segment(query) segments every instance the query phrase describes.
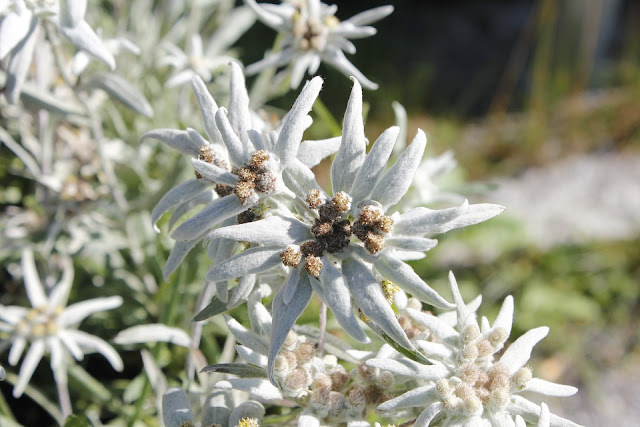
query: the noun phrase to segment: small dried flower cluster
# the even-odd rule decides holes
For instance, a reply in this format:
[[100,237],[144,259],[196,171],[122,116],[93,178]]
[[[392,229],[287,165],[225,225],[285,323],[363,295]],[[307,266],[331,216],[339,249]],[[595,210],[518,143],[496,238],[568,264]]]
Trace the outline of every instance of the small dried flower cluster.
[[[366,427],[373,411],[393,420],[420,426],[522,426],[525,419],[542,427],[574,425],[522,397],[521,391],[558,396],[572,395],[576,389],[535,378],[526,363],[534,345],[548,333],[547,327],[530,330],[501,353],[511,331],[512,299],[508,296],[495,323],[475,321],[480,299],[465,305],[452,276],[453,304],[433,290],[406,261],[420,258],[437,245],[434,236],[491,219],[504,209],[489,203],[470,204],[458,195],[439,192],[432,180],[455,163],[448,155],[422,162],[428,138],[420,128],[406,147],[406,113],[396,105],[396,113],[405,121],[384,131],[370,147],[364,131],[362,87],[377,89],[344,55],[356,52],[352,40],[375,35],[373,24],[393,12],[393,6],[378,7],[339,21],[336,7],[317,0],[284,0],[278,5],[247,0],[236,8],[229,1],[123,2],[108,12],[123,13],[127,25],[110,22],[105,28],[125,28],[141,47],[121,35],[105,39],[85,19],[102,22],[107,8],[87,12],[87,0],[0,0],[0,139],[21,161],[6,163],[34,181],[36,209],[26,194],[0,218],[4,239],[0,247],[21,258],[20,274],[31,308],[0,304],[0,350],[8,349],[8,366],[20,365],[18,376],[0,366],[0,381],[7,375],[16,398],[25,393],[46,404],[28,385],[43,357],[49,356],[61,410],[46,408],[61,426],[72,412],[67,373],[83,379],[82,367],[71,367],[88,353],[99,352],[117,372],[125,369],[119,354],[102,338],[77,329],[89,315],[121,306],[140,304],[121,320],[138,323],[152,292],[159,296],[150,306],[174,321],[183,297],[164,301],[155,278],[156,243],[152,228],[169,212],[168,227],[175,242],[162,273],[167,280],[201,240],[211,265],[197,304],[199,320],[246,304],[250,329],[225,314],[237,355],[248,363],[233,363],[233,346],[225,344],[220,363],[207,368],[218,376],[193,381],[197,367],[205,366],[199,347],[203,324],[194,322],[188,335],[181,327],[156,324],[130,326],[115,337],[114,344],[127,345],[159,341],[189,348],[186,375],[189,393],[172,387],[146,349],[141,352],[148,386],[133,380],[127,388],[121,412],[138,425],[147,410],[147,390],[154,389],[166,427],[253,427],[274,421],[261,402],[290,407],[279,416],[296,418],[299,426],[341,425]],[[316,142],[303,139],[324,80],[317,76],[306,82],[283,119],[262,109],[282,89],[299,87],[306,73],[315,74],[321,63],[329,64],[354,80],[340,135]],[[95,298],[67,305],[75,270],[69,256],[82,253],[83,269],[97,286],[107,285],[102,273],[126,283],[130,298]],[[271,53],[244,69],[231,46],[257,19],[281,34]],[[326,317],[319,328],[295,326],[314,295],[331,311],[344,333],[363,344],[371,344],[370,333],[388,342],[374,351],[355,350],[326,332]],[[131,146],[124,142],[139,138],[139,127],[156,127],[141,138],[156,139],[189,158],[194,175],[165,192],[149,216],[144,205],[155,193],[129,204],[125,197],[144,188],[161,191],[181,172],[167,147]],[[41,280],[31,248],[63,266],[60,280]],[[331,193],[323,190],[311,168],[333,154],[330,169]],[[129,81],[145,82],[145,89],[166,88],[161,104],[151,105]],[[106,104],[100,91],[154,122],[143,124]],[[199,111],[202,129],[176,129]],[[112,73],[123,55],[139,55],[141,59]],[[431,209],[421,205],[436,200],[456,203],[447,209]],[[253,82],[250,101],[244,76],[268,70]],[[99,385],[87,380],[103,406],[109,399]],[[423,303],[445,312],[438,316],[422,311]],[[71,59],[61,37],[79,49]],[[191,82],[195,102],[189,102],[190,91],[175,87]],[[416,185],[419,199],[404,196]]]
[[364,243],[364,247],[370,254],[375,255],[384,249],[384,236],[392,231],[393,221],[390,217],[384,215],[379,208],[371,205],[367,205],[361,209],[358,217],[351,228],[352,232]]
[[244,165],[235,172],[239,179],[238,183],[234,187],[233,192],[243,205],[251,198],[257,197],[256,193],[270,194],[275,188],[276,176],[269,168],[267,162],[269,159],[269,153],[264,150],[260,150],[251,154],[251,159],[249,163]]

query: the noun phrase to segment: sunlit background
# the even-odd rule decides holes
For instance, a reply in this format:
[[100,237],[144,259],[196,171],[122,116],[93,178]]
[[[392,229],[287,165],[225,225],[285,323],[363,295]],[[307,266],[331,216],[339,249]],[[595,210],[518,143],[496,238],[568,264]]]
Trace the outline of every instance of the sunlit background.
[[[492,320],[505,296],[512,294],[517,302],[513,338],[536,326],[549,325],[552,333],[536,347],[532,361],[535,376],[581,388],[577,396],[550,403],[553,412],[585,425],[637,425],[640,421],[640,360],[638,356],[640,291],[640,4],[631,0],[591,0],[417,1],[353,0],[338,2],[338,17],[349,17],[362,10],[390,3],[396,8],[393,14],[376,25],[378,35],[357,41],[357,54],[350,60],[381,88],[365,92],[367,137],[372,141],[395,120],[391,102],[398,101],[407,109],[410,136],[420,127],[429,135],[427,155],[434,156],[451,150],[459,166],[440,180],[443,187],[468,196],[471,201],[500,203],[508,208],[502,215],[483,224],[441,236],[439,246],[413,267],[437,291],[448,296],[447,271],[454,271],[466,299],[482,293],[485,313]],[[196,298],[208,266],[200,254],[192,254],[168,284],[162,281],[161,270],[171,245],[166,234],[148,236],[139,246],[147,255],[129,249],[121,250],[121,259],[96,263],[77,258],[76,282],[92,283],[115,294],[133,286],[153,291],[153,295],[124,303],[122,318],[98,317],[86,321],[90,327],[103,328],[109,336],[151,313],[159,322],[188,325],[193,312],[163,311],[163,302],[178,297],[187,307]],[[1,213],[33,205],[33,182],[13,172],[16,161],[10,151],[0,145]],[[340,122],[352,82],[334,70],[321,65],[319,73],[326,79],[321,99]],[[258,22],[238,42],[240,58],[246,65],[260,58],[273,42],[273,32]],[[10,274],[21,257],[6,244],[1,253],[0,302],[12,301],[24,291]],[[7,383],[0,384],[7,401],[23,424],[33,425],[48,417],[25,397],[15,400]],[[100,381],[113,382],[119,394],[130,388],[99,356],[89,356],[81,365]],[[220,354],[225,332],[219,321],[206,325],[202,351],[209,360]],[[150,347],[167,372],[182,370],[186,350]],[[138,382],[136,392],[143,388],[139,350],[121,351],[126,367],[122,376]],[[162,192],[141,196],[145,190],[133,177],[125,196],[140,206],[153,206]],[[122,408],[98,383],[88,386],[114,414]],[[148,126],[141,120],[127,142],[134,147]],[[95,287],[75,287],[74,299],[92,298]],[[183,170],[153,170],[151,175],[178,179]],[[199,119],[179,117],[168,127],[194,126]],[[271,103],[286,108],[297,95],[295,91]],[[132,231],[149,218],[143,215],[126,221]],[[49,365],[42,363],[34,377],[50,378]],[[131,276],[111,274],[114,263],[129,269]],[[90,397],[76,396],[79,408],[90,407]],[[304,315],[305,320],[317,319],[317,305]],[[327,161],[317,168],[318,177],[327,176]],[[77,370],[70,381],[89,381]],[[91,2],[111,11],[113,2]],[[116,173],[134,176],[127,168],[120,168]],[[162,107],[173,112],[176,105]]]

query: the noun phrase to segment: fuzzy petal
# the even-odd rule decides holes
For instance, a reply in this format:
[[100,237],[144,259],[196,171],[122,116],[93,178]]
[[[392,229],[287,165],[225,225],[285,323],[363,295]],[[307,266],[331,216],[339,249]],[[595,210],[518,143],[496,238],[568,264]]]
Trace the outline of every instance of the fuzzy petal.
[[329,48],[324,51],[322,55],[322,59],[337,69],[345,75],[354,77],[366,88],[372,90],[376,90],[379,86],[367,78],[359,69],[347,59],[343,52],[337,49],[333,49]]
[[549,332],[549,327],[543,326],[528,331],[520,337],[507,348],[500,359],[500,363],[504,364],[509,370],[510,375],[512,375],[525,365],[525,364],[530,358],[533,347],[541,340],[546,337]]
[[234,286],[230,299],[229,297],[228,307],[232,308],[237,306],[246,301],[249,295],[254,288],[256,283],[256,276],[252,274],[248,274],[243,276],[235,287]]
[[437,337],[442,341],[446,341],[452,343],[458,336],[458,332],[452,327],[438,317],[434,315],[409,308],[406,308],[407,312],[412,319],[425,326]]
[[281,260],[279,253],[283,250],[279,247],[257,247],[248,249],[218,264],[210,270],[207,276],[207,280],[215,282],[236,278],[265,271],[279,264]]
[[428,384],[430,385],[421,386],[414,389],[410,390],[399,396],[384,402],[377,407],[377,410],[382,411],[398,410],[399,409],[415,407],[423,407],[430,402],[437,399],[439,397],[433,384]]
[[10,103],[16,103],[21,93],[22,87],[24,83],[32,61],[34,51],[39,35],[40,28],[37,24],[39,19],[32,16],[27,35],[14,48],[7,67],[7,74],[5,86],[5,93]]
[[362,263],[352,259],[343,261],[342,271],[346,278],[352,297],[365,316],[369,318],[375,323],[387,334],[399,344],[409,349],[414,348],[399,323],[392,308],[387,301],[382,291],[381,285],[370,270]]
[[116,350],[105,341],[97,337],[81,331],[75,330],[66,330],[69,334],[81,347],[81,348],[100,353],[105,357],[116,371],[121,372],[124,368],[122,360]]
[[185,241],[194,239],[229,217],[235,216],[251,206],[242,205],[238,198],[233,194],[221,198],[215,200],[191,218],[187,220],[174,230],[170,236],[176,240],[181,240]]
[[374,23],[388,16],[394,11],[394,7],[391,5],[386,5],[367,10],[359,13],[348,19],[346,21],[358,26],[367,25]]
[[231,67],[229,110],[229,120],[233,129],[243,142],[244,151],[248,155],[253,149],[245,132],[251,128],[251,119],[249,105],[249,98],[246,87],[243,72],[239,64],[235,61],[230,63]]
[[249,161],[249,153],[245,151],[245,147],[241,140],[233,128],[229,120],[228,113],[225,108],[219,108],[216,113],[215,118],[217,127],[220,132],[223,141],[227,149],[230,158],[233,164],[239,167]]
[[119,307],[123,301],[120,296],[111,296],[113,297],[98,298],[87,300],[70,305],[59,315],[58,322],[60,325],[67,326],[77,324],[90,315],[97,312],[113,309]]
[[176,241],[173,246],[163,269],[163,278],[168,281],[169,278],[181,264],[191,250],[204,238],[204,234],[192,240],[184,241]]
[[549,396],[566,397],[571,396],[577,393],[578,389],[572,386],[554,383],[541,379],[537,378],[533,378],[527,382],[525,390],[527,391],[545,395]]
[[492,329],[500,328],[506,331],[508,336],[510,335],[513,321],[514,306],[514,302],[513,297],[510,295],[505,298],[498,315],[493,325]]
[[192,340],[186,332],[181,329],[167,326],[163,324],[145,324],[131,327],[119,332],[114,339],[115,344],[123,345],[156,342],[166,342],[188,348],[191,344]]
[[37,271],[34,259],[33,252],[29,247],[23,251],[23,254],[21,264],[27,296],[33,308],[43,306],[47,304],[47,298],[45,295],[44,290]]
[[185,155],[196,157],[200,154],[200,145],[193,141],[189,135],[189,131],[164,128],[156,129],[147,132],[142,136],[141,141],[143,141],[148,138],[160,140],[172,148]]
[[265,413],[265,409],[263,405],[256,401],[246,401],[234,408],[231,413],[229,418],[228,425],[231,426],[238,426],[243,424],[242,420],[247,419],[251,419],[255,420],[259,424],[263,417]]
[[[539,420],[542,409],[540,406],[520,396],[516,395],[511,398],[511,403],[508,408],[509,413],[522,416],[528,423],[535,423]],[[580,427],[580,425],[568,420],[550,413],[550,427]]]
[[353,86],[344,117],[343,126],[342,142],[331,167],[331,176],[332,186],[334,194],[341,191],[348,192],[351,190],[355,178],[365,159],[366,147],[366,142],[364,132],[364,125],[362,113],[362,88],[356,79],[353,79]]
[[400,250],[410,252],[423,252],[431,250],[438,244],[438,240],[415,236],[396,236],[392,235],[385,238],[385,245]]
[[422,130],[419,129],[411,144],[405,150],[398,160],[379,181],[371,192],[371,198],[379,202],[385,209],[398,203],[410,186],[413,180],[416,171],[421,161],[426,145],[426,136]]
[[348,334],[358,341],[364,343],[369,343],[370,340],[359,325],[358,321],[353,313],[353,307],[351,303],[351,298],[345,278],[329,259],[322,257],[323,265],[320,276],[320,280],[323,290],[323,300],[327,305],[336,318],[338,322]]
[[291,109],[285,118],[275,147],[275,153],[279,158],[283,169],[287,167],[297,156],[298,149],[305,129],[305,118],[311,109],[322,87],[323,81],[321,77],[314,77],[311,81],[307,82]]
[[229,316],[225,315],[224,316],[227,326],[229,330],[240,344],[262,354],[268,354],[268,347],[265,339],[261,336],[253,331],[248,329]]
[[367,155],[362,165],[357,172],[349,194],[352,196],[355,201],[368,199],[386,166],[399,133],[399,129],[396,125],[384,131],[378,138]]
[[454,305],[448,302],[422,280],[409,265],[388,254],[383,254],[378,262],[374,264],[375,268],[385,277],[400,287],[404,290],[420,300],[436,307],[448,309],[454,308]]
[[232,389],[236,390],[245,391],[256,397],[269,401],[270,400],[279,400],[283,398],[282,394],[278,388],[265,379],[253,378],[232,378],[224,381],[220,381],[215,384],[216,389],[228,390]]
[[277,385],[276,380],[273,372],[275,359],[283,344],[289,332],[310,301],[312,294],[313,294],[308,275],[303,274],[289,305],[285,304],[284,299],[284,289],[281,288],[276,294],[272,302],[272,310],[273,316],[272,331],[270,339],[268,358],[268,366],[267,373],[272,384]]
[[231,186],[235,186],[239,180],[238,176],[231,173],[226,170],[215,165],[196,158],[192,158],[191,161],[194,168],[199,173],[205,178],[211,181],[219,184],[223,184]]
[[115,59],[103,42],[93,30],[86,21],[82,20],[75,27],[60,27],[61,33],[77,47],[87,52],[108,65],[111,70],[115,70]]
[[258,221],[218,228],[209,235],[209,238],[218,238],[220,237],[234,240],[267,245],[268,246],[278,246],[285,247],[291,244],[309,239],[312,237],[308,226],[297,219],[277,216],[274,215]]
[[26,37],[30,29],[30,24],[32,16],[30,12],[25,10],[18,13],[10,13],[5,16],[0,23],[0,59],[2,59]]
[[258,366],[266,369],[267,365],[267,357],[264,355],[249,348],[244,346],[239,345],[235,347],[239,356],[243,358],[246,362],[252,365]]
[[459,331],[463,331],[467,326],[472,325],[478,326],[475,312],[471,312],[463,300],[456,280],[454,274],[450,270],[449,275],[450,287],[456,307],[457,317],[457,327]]
[[192,88],[202,114],[205,129],[211,141],[216,141],[221,142],[222,140],[220,133],[217,128],[215,121],[215,117],[218,107],[214,99],[208,91],[205,82],[197,75],[192,78]]
[[188,396],[182,389],[175,387],[165,392],[162,397],[162,413],[164,425],[167,427],[179,427],[185,425],[192,425],[194,419]]
[[[433,419],[444,409],[444,404],[441,402],[436,402],[429,405],[420,415],[416,420],[416,422],[412,425],[415,427],[428,427]],[[466,425],[466,427],[473,427],[470,425]]]
[[43,356],[45,351],[45,341],[42,339],[38,339],[32,343],[21,365],[20,371],[18,376],[18,380],[13,389],[13,396],[17,398],[22,395],[36,368]]
[[382,359],[377,358],[365,361],[367,366],[373,367],[389,371],[395,374],[407,377],[417,378],[429,381],[437,380],[442,378],[450,372],[445,366],[439,364],[429,365],[424,365],[405,358],[399,360],[388,358]]
[[297,157],[303,164],[309,168],[313,167],[320,163],[325,158],[335,153],[339,149],[341,142],[341,137],[334,137],[329,139],[319,140],[310,140],[302,141],[298,150]]
[[315,175],[310,169],[297,159],[294,159],[283,172],[283,179],[286,186],[293,191],[296,195],[304,200],[307,196],[309,190],[314,189],[321,190],[321,188],[317,182]]

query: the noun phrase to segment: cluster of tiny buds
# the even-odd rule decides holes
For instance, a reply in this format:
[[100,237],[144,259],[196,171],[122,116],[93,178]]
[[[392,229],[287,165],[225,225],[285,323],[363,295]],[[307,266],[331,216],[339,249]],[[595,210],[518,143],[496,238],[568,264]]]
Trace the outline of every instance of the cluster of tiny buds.
[[352,225],[351,230],[364,244],[366,250],[370,253],[374,255],[381,251],[385,247],[384,236],[392,230],[393,220],[389,217],[383,214],[379,208],[368,204],[361,209],[358,218]]
[[488,370],[484,370],[474,363],[468,362],[461,367],[457,377],[439,380],[436,384],[436,388],[441,397],[447,411],[451,412],[462,411],[471,415],[481,414],[485,408],[495,411],[500,411],[510,402],[511,391],[521,391],[532,377],[531,367],[523,367],[510,377],[508,367],[500,363],[493,364]]
[[244,165],[235,172],[239,179],[233,191],[243,205],[257,192],[262,193],[269,193],[275,189],[276,178],[272,171],[264,164],[270,157],[268,153],[264,150],[259,150],[251,155],[250,163]]
[[58,307],[52,312],[48,312],[46,306],[35,308],[28,311],[24,319],[22,319],[16,324],[15,332],[19,335],[30,335],[33,337],[41,337],[49,335],[54,335],[58,332],[57,316],[62,313],[64,307]]
[[483,337],[476,325],[472,324],[464,328],[461,335],[462,341],[462,356],[465,361],[474,361],[477,359],[485,359],[490,357],[502,348],[508,336],[508,332],[502,328],[494,328],[489,334],[487,338]]
[[[223,169],[228,170],[229,166],[225,160],[216,156],[216,155],[211,145],[204,145],[200,147],[200,152],[198,156],[198,159],[210,164],[212,164]],[[221,197],[231,194],[233,192],[233,188],[230,186],[222,184],[216,184],[215,189],[216,193]],[[201,179],[204,177],[197,171],[195,171],[196,179]]]
[[315,346],[299,337],[294,331],[290,331],[285,340],[282,351],[277,355],[274,364],[274,371],[276,378],[285,394],[291,397],[303,397],[312,383],[313,379],[309,363],[315,355]]
[[[405,314],[399,314],[397,317],[399,323],[405,333],[410,340],[423,340],[433,342],[437,342],[437,337],[431,333],[431,331],[423,325],[413,320],[412,318]],[[417,311],[422,311],[422,302],[416,298],[412,297],[407,300],[405,308],[410,308]],[[426,310],[425,314],[432,315],[432,313]]]
[[289,245],[280,255],[283,265],[296,268],[304,255],[305,270],[311,276],[318,278],[323,266],[322,257],[325,251],[332,253],[339,252],[349,244],[350,230],[350,224],[348,219],[343,219],[343,214],[349,211],[351,204],[351,199],[345,192],[338,192],[329,202],[319,190],[312,189],[308,194],[306,200],[310,209],[317,210],[319,215],[311,229],[315,239],[306,241],[301,246]]
[[391,398],[392,394],[389,392],[395,383],[394,376],[391,372],[368,366],[364,363],[358,365],[356,370],[358,378],[358,382],[362,384],[365,395],[366,404],[376,406]]
[[[293,35],[297,38],[300,49],[305,50],[309,49],[322,50],[326,47],[326,39],[328,30],[327,27],[317,20],[313,18],[304,20],[299,11],[296,11],[292,17],[293,25]],[[326,23],[334,26],[338,23],[331,20],[325,19]]]

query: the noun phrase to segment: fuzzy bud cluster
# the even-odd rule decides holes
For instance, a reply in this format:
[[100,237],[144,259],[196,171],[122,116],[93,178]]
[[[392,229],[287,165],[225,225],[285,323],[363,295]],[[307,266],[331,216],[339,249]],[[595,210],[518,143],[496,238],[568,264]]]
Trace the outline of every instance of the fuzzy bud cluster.
[[329,202],[320,191],[313,189],[308,192],[306,201],[310,209],[317,211],[319,217],[315,219],[311,231],[315,238],[304,242],[300,247],[300,252],[296,253],[292,246],[280,254],[285,266],[297,266],[304,255],[305,271],[313,277],[319,277],[323,264],[321,258],[325,252],[334,253],[341,251],[349,244],[351,232],[350,222],[344,216],[351,206],[351,199],[345,192],[338,192]]
[[[198,156],[198,159],[210,164],[212,164],[223,169],[228,170],[229,166],[227,162],[223,159],[217,156],[213,149],[211,145],[204,145],[200,147],[200,152]],[[222,184],[216,184],[215,188],[215,192],[221,197],[231,194],[233,192],[233,188],[230,186]],[[196,179],[202,179],[203,177],[201,173],[195,170],[195,175]]]
[[233,191],[243,205],[257,193],[270,193],[275,189],[276,177],[266,164],[270,157],[268,153],[264,150],[260,150],[251,154],[251,159],[249,163],[240,168],[235,172],[239,179]]
[[380,252],[385,247],[384,236],[392,230],[393,220],[389,217],[383,214],[379,208],[368,204],[361,209],[358,218],[353,224],[351,230],[364,244],[366,250],[370,253],[374,255]]

